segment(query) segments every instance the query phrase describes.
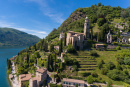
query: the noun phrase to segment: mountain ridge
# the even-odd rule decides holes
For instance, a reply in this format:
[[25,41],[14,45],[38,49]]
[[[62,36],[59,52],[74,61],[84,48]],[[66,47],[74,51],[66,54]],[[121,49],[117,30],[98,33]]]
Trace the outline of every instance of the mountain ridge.
[[12,28],[8,28],[6,27],[2,28],[1,26],[0,31],[0,46],[29,46],[34,44],[38,42],[39,40],[40,42],[40,38],[34,35],[29,34],[25,32]]

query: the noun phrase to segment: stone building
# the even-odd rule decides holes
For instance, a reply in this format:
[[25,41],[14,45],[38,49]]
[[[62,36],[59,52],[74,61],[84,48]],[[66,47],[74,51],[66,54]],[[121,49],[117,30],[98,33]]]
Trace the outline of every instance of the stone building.
[[104,50],[105,46],[104,48],[105,45],[103,44],[95,44],[97,50],[98,49]]
[[29,87],[39,87],[39,85],[42,85],[44,80],[48,79],[47,78],[47,69],[45,68],[41,68],[43,69],[37,69],[36,72],[36,76],[34,77],[33,78],[31,74],[23,74],[19,75],[19,81],[20,87],[25,87],[27,81],[28,83],[29,81]]
[[60,32],[59,40],[64,39],[65,38],[65,34],[62,32],[61,34]]
[[45,68],[41,69],[36,70],[36,77],[31,78],[29,81],[29,87],[39,87],[39,85],[42,85],[44,80],[48,79],[47,78],[47,69]]
[[124,36],[122,39],[122,42],[126,43],[127,41],[127,40]]
[[85,18],[84,28],[84,32],[85,38],[89,38],[90,37],[90,33],[89,28],[90,26],[88,17]]
[[120,38],[119,39],[118,37],[117,42],[120,43]]
[[19,75],[19,83],[20,87],[25,87],[27,80],[28,82],[30,78],[31,80],[31,74],[23,74]]
[[112,43],[112,35],[109,30],[109,33],[107,35],[107,43]]
[[89,22],[88,17],[85,18],[84,29],[84,33],[75,32],[71,31],[67,32],[66,45],[72,44],[74,47],[74,48],[78,50],[82,50],[85,45],[87,41],[86,39],[89,38],[89,34],[90,36],[89,31]]
[[76,83],[78,86],[79,87],[86,87],[85,81],[81,80],[71,79],[63,78],[63,84],[62,82],[63,87],[75,87]]

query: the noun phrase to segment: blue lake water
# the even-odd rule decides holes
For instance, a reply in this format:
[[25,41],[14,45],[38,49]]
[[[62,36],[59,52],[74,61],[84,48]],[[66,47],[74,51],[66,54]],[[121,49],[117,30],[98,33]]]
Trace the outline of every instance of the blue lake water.
[[10,87],[10,86],[8,82],[6,73],[7,63],[6,65],[7,58],[10,58],[18,54],[18,52],[19,52],[27,47],[0,47],[0,87]]

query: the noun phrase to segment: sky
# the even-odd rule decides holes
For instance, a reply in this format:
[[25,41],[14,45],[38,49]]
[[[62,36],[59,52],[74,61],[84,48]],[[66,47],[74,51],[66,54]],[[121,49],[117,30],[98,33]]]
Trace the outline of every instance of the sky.
[[35,35],[41,38],[45,38],[53,29],[54,28],[56,28],[57,29],[62,23],[64,21],[68,18],[70,14],[78,8],[80,7],[84,8],[85,7],[89,7],[92,5],[93,5],[97,4],[101,2],[104,5],[109,5],[113,7],[115,7],[119,6],[123,8],[125,8],[130,7],[130,0],[1,0],[0,5],[0,27],[6,27],[18,29],[18,30],[23,31],[27,33]]

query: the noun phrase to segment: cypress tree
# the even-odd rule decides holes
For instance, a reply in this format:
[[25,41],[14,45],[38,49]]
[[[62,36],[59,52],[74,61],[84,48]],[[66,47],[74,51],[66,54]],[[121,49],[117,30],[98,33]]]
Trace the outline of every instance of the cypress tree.
[[64,41],[64,46],[66,46],[66,33],[63,34],[65,34]]
[[54,45],[52,43],[50,46],[50,52],[53,52],[54,50]]
[[118,38],[120,38],[120,31],[118,31]]
[[54,58],[54,62],[55,68],[54,66],[54,71],[56,71],[56,53],[54,56],[55,60]]
[[47,67],[49,71],[50,69],[50,54],[48,57],[47,63],[48,61],[47,65],[48,64],[47,66],[49,67]]
[[93,29],[91,29],[91,40],[93,40]]
[[62,38],[60,41],[59,52],[60,55],[62,51]]

